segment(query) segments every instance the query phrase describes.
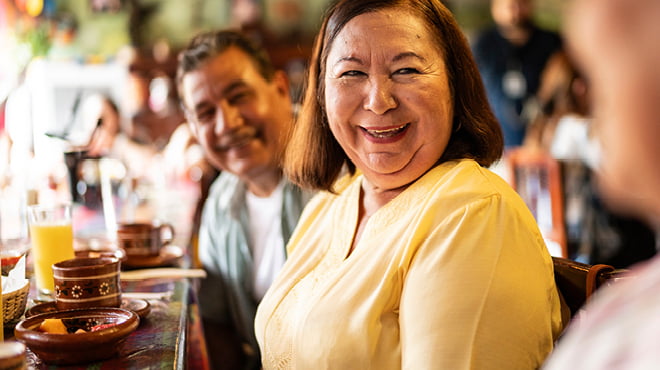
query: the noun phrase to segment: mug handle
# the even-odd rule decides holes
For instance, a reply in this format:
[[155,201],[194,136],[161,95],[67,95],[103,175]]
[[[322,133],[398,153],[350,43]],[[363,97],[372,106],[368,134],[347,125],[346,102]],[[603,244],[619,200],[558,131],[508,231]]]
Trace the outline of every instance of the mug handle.
[[[164,246],[169,244],[174,240],[175,236],[175,232],[174,228],[171,224],[167,223],[165,223],[158,226],[158,232],[162,243],[161,246]],[[164,232],[169,232],[170,238],[164,238],[163,235],[168,235]]]

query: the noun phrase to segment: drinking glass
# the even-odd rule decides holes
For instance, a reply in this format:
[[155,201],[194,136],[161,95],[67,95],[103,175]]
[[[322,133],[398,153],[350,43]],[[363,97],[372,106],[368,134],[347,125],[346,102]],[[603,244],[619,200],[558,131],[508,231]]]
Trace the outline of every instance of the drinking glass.
[[71,204],[56,204],[52,205],[33,205],[28,207],[28,220],[32,245],[31,250],[34,266],[34,271],[38,292],[43,295],[52,295],[54,288],[52,265],[58,262],[74,258]]

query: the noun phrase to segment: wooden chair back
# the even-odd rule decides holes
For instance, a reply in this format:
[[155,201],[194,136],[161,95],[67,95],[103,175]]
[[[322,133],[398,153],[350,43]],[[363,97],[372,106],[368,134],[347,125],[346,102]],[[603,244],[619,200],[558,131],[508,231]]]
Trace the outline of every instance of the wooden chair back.
[[565,258],[553,257],[554,271],[555,281],[562,298],[569,309],[571,317],[578,313],[594,292],[601,287],[615,282],[628,277],[627,270],[617,270],[613,266],[601,264],[591,265],[582,263]]
[[515,189],[525,202],[534,216],[545,239],[551,255],[564,258],[568,257],[564,215],[563,197],[560,164],[548,153],[539,149],[529,149],[522,147],[507,151],[506,158],[509,168],[511,186]]

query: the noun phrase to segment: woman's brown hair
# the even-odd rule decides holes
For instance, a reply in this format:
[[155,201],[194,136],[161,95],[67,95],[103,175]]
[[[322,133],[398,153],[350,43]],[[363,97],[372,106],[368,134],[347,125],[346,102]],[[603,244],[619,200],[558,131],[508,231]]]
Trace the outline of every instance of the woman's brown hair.
[[471,158],[483,166],[489,166],[501,156],[503,148],[503,140],[500,127],[490,108],[479,72],[466,39],[450,11],[438,0],[339,0],[328,9],[315,43],[309,68],[303,103],[285,154],[284,167],[289,178],[302,187],[332,191],[332,187],[345,166],[349,173],[355,173],[355,167],[334,137],[328,125],[324,104],[324,92],[325,66],[329,51],[338,34],[349,21],[359,15],[379,10],[395,8],[411,13],[424,22],[434,36],[444,56],[454,106],[453,131],[448,144],[437,164],[454,159]]

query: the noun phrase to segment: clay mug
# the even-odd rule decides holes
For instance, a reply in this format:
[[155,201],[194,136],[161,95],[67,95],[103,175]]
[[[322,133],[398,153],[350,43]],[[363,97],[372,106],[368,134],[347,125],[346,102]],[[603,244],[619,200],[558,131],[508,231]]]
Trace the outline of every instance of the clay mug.
[[52,265],[55,290],[55,302],[58,310],[62,310],[99,307],[120,307],[121,303],[120,268],[120,262],[117,258],[109,257],[86,257],[69,259],[56,263]]
[[127,257],[147,257],[158,256],[162,247],[172,242],[175,234],[173,226],[168,223],[119,223],[117,227],[117,242],[119,247],[125,250]]
[[27,365],[26,348],[23,343],[13,340],[0,342],[0,370],[24,370],[28,369]]

